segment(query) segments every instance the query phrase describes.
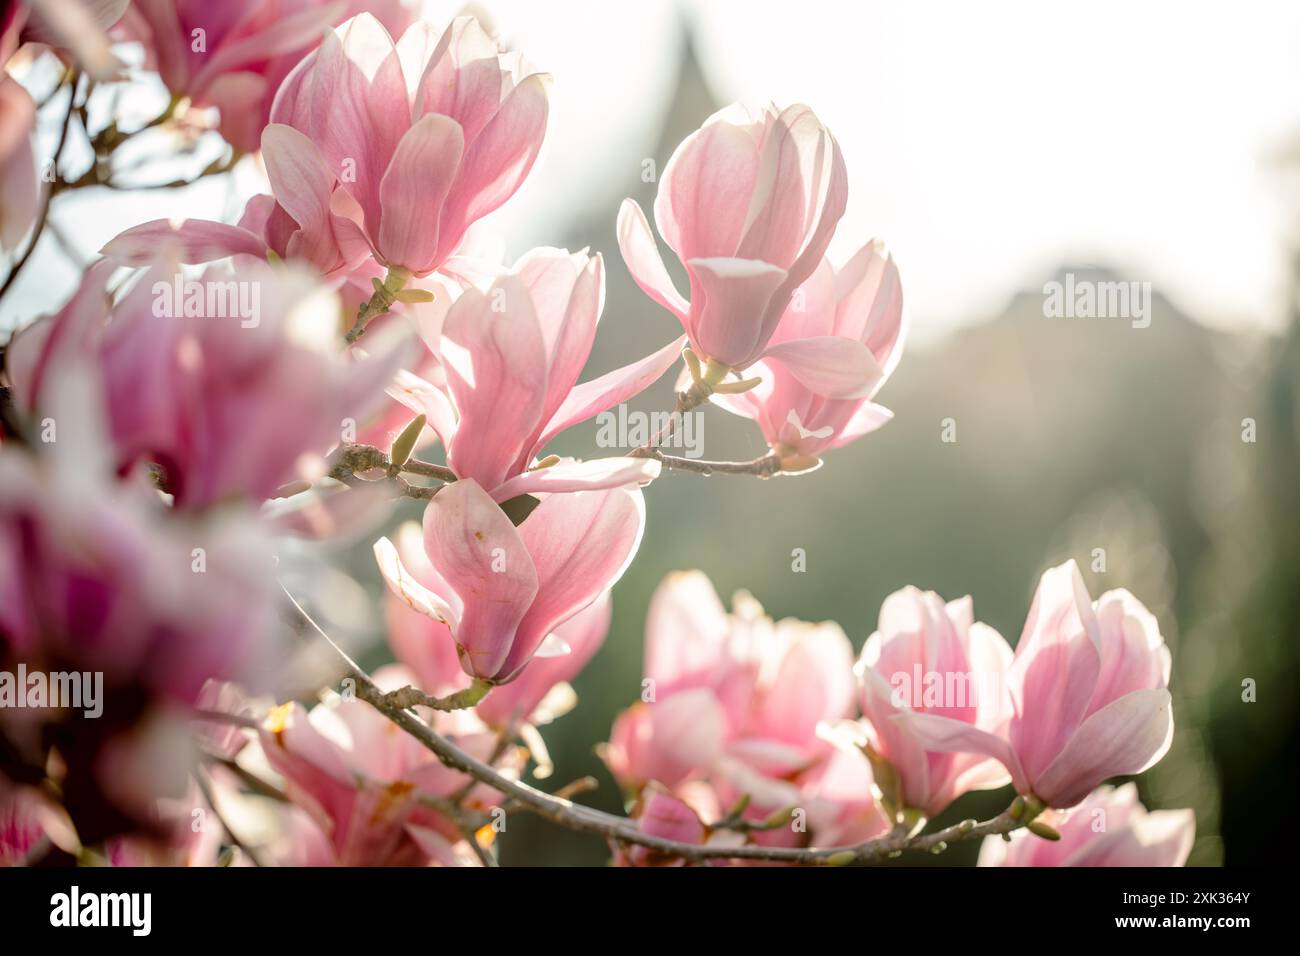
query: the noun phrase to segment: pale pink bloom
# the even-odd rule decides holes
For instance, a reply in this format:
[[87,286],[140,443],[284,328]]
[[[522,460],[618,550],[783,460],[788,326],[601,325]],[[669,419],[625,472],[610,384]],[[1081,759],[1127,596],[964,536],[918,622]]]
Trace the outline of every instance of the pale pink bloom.
[[972,600],[967,597],[945,604],[938,594],[907,587],[890,595],[881,606],[878,629],[867,639],[855,671],[860,679],[862,712],[869,725],[871,743],[876,753],[893,767],[899,777],[902,805],[934,817],[959,795],[974,789],[988,789],[1004,785],[1009,778],[999,762],[977,754],[930,752],[909,724],[897,716],[915,713],[935,714],[994,733],[1001,733],[1012,715],[1007,676],[1013,653],[1000,634],[985,624],[974,621]]
[[654,208],[661,235],[686,267],[691,285],[689,303],[673,286],[645,217],[635,201],[625,200],[618,221],[619,246],[632,276],[649,296],[680,319],[697,354],[733,369],[744,369],[761,358],[785,365],[794,376],[822,394],[845,398],[865,396],[880,377],[877,362],[863,342],[825,333],[770,343],[793,292],[813,274],[843,213],[847,195],[846,169],[836,141],[807,106],[795,105],[782,110],[770,105],[757,116],[736,105],[718,112],[678,147],[664,172]]
[[1117,788],[1106,786],[1097,789],[1081,803],[1068,811],[1049,811],[1038,819],[1058,830],[1060,841],[1043,840],[1024,830],[1012,832],[1010,844],[999,837],[985,837],[979,857],[979,866],[1171,867],[1184,866],[1195,840],[1195,815],[1191,809],[1148,812],[1139,801],[1135,784],[1129,783]]
[[[554,629],[555,636],[569,648],[569,654],[533,659],[516,679],[491,691],[475,708],[477,715],[491,726],[503,728],[522,723],[539,723],[560,715],[559,710],[572,704],[571,691],[562,693],[568,682],[577,676],[600,648],[609,630],[613,605],[607,592]],[[460,664],[455,641],[447,624],[411,608],[405,599],[390,591],[384,600],[389,643],[398,662],[409,668],[416,677],[416,687],[433,696],[444,696],[469,687],[471,679]],[[425,553],[421,529],[412,521],[397,529],[395,544],[403,568],[423,586],[434,592],[445,585]]]
[[[351,697],[320,704],[307,713],[296,703],[286,704],[269,714],[262,733],[262,748],[271,766],[284,777],[286,792],[326,833],[338,863],[345,866],[414,865],[453,861],[437,857],[462,838],[454,823],[429,803],[458,793],[472,779],[445,766],[434,754],[364,701]],[[436,729],[478,759],[487,760],[496,746],[496,736],[468,711],[426,714]],[[497,792],[481,784],[473,786],[463,805],[471,809],[486,810],[501,798]],[[398,666],[376,671],[375,681],[388,691],[409,684],[413,676]],[[508,754],[507,774],[518,774],[517,758]]]
[[516,679],[536,653],[564,653],[564,645],[552,632],[615,585],[635,554],[645,525],[644,504],[639,488],[617,488],[547,495],[518,528],[474,479],[461,479],[441,488],[424,513],[424,544],[429,564],[418,575],[408,569],[387,537],[375,543],[375,554],[388,585],[411,608],[448,625],[463,669],[471,676],[498,684]]
[[[853,844],[882,834],[891,828],[890,820],[876,799],[875,777],[868,759],[856,745],[843,737],[835,741],[822,758],[801,772],[782,777],[764,775],[738,759],[726,757],[719,761],[711,777],[720,807],[734,806],[742,797],[749,799],[741,817],[755,823],[767,823],[777,814],[784,818],[783,826],[758,829],[749,835],[750,842],[771,847],[794,847],[808,845],[810,841],[819,845]],[[691,782],[681,787],[681,793],[690,793]],[[706,823],[715,819],[705,816]]]
[[[80,68],[97,80],[111,80],[118,76],[122,65],[113,55],[105,31],[122,18],[130,0],[14,0],[6,4],[6,15],[13,18],[13,25],[22,31],[18,42],[46,45],[62,60],[74,60]],[[8,43],[0,43],[3,60],[9,57]]]
[[634,396],[654,382],[678,359],[683,342],[679,339],[639,361],[577,385],[577,380],[591,352],[604,299],[603,258],[542,247],[523,256],[513,269],[498,276],[486,290],[467,288],[449,309],[439,331],[422,335],[440,360],[440,372],[445,373],[445,390],[416,376],[400,376],[392,392],[415,413],[423,413],[447,449],[447,465],[461,478],[472,478],[500,502],[526,493],[562,492],[648,481],[660,473],[657,461],[623,456],[584,462],[565,461],[540,470],[533,467],[544,446],[560,432]]
[[634,789],[653,779],[673,789],[687,779],[707,777],[727,761],[773,779],[805,771],[833,749],[821,732],[823,725],[848,717],[853,708],[852,649],[841,629],[833,623],[812,624],[791,619],[773,623],[750,595],[738,594],[733,614],[727,614],[707,578],[700,571],[669,575],[653,596],[647,624],[644,699],[619,717],[602,756],[622,785]]
[[473,17],[458,17],[439,38],[428,23],[415,22],[396,44],[376,18],[363,14],[345,22],[291,72],[278,92],[261,144],[268,168],[285,171],[272,185],[277,201],[306,233],[333,211],[350,217],[360,227],[381,263],[421,276],[437,269],[454,253],[469,226],[504,203],[519,187],[537,156],[546,127],[548,109],[545,77],[525,70],[517,54],[503,53]]
[[14,250],[27,234],[38,214],[40,198],[34,142],[35,106],[31,97],[21,85],[4,74],[0,74],[0,251]]
[[830,398],[822,387],[810,387],[787,363],[759,360],[747,373],[761,379],[760,384],[743,394],[715,396],[713,400],[729,410],[756,420],[770,446],[785,457],[800,456],[809,459],[844,445],[879,427],[892,417],[892,412],[870,401],[898,364],[905,338],[902,292],[895,263],[878,240],[867,244],[838,271],[825,258],[812,276],[799,287],[770,340],[775,345],[794,340],[822,340],[829,335],[864,344],[872,359],[871,383],[860,398]]
[[[281,260],[305,262],[326,278],[354,278],[362,281],[365,289],[362,301],[372,293],[368,276],[382,277],[382,271],[371,258],[369,245],[351,217],[331,211],[306,220],[300,226],[271,195],[252,196],[236,225],[207,220],[152,220],[124,230],[101,249],[101,254],[122,264],[136,267],[149,265],[156,259],[159,249],[173,249],[178,261],[187,264],[205,263],[230,257],[251,256],[258,260],[268,259],[273,254]],[[294,175],[274,165],[267,169],[274,187],[282,175]]]
[[91,268],[77,293],[60,312],[20,331],[9,348],[8,367],[19,409],[37,411],[48,380],[52,354],[63,347],[86,353],[100,372],[119,467],[147,461],[162,467],[164,485],[181,507],[201,507],[242,496],[258,500],[272,496],[281,485],[318,470],[323,457],[340,441],[348,422],[360,422],[383,401],[383,390],[409,351],[398,330],[369,342],[375,354],[339,357],[335,332],[339,300],[305,270],[246,264],[237,274],[213,267],[188,286],[174,263],[162,258],[110,307],[104,288],[113,264],[104,261]]
[[295,65],[319,44],[328,29],[351,16],[368,10],[381,18],[386,28],[400,34],[413,20],[412,11],[395,0],[223,0],[135,0],[117,32],[124,38],[144,43],[148,64],[156,69],[172,94],[189,96],[197,106],[218,108],[220,133],[237,149],[247,153],[257,151],[262,131],[268,122],[275,93]]
[[[700,845],[707,841],[708,830],[690,805],[662,787],[651,785],[645,789],[631,813],[640,831],[649,836],[680,843]],[[685,866],[687,861],[681,857],[659,851],[650,847],[634,844],[616,854],[615,864],[623,866]]]
[[905,717],[929,749],[978,753],[995,758],[1006,767],[1018,792],[1036,797],[1049,807],[1071,807],[1109,777],[1141,773],[1168,752],[1173,732],[1171,701],[1167,686],[1172,661],[1154,616],[1126,590],[1109,591],[1093,604],[1074,560],[1043,573],[1008,674],[1014,712],[1005,734],[999,735],[947,716],[913,714]]

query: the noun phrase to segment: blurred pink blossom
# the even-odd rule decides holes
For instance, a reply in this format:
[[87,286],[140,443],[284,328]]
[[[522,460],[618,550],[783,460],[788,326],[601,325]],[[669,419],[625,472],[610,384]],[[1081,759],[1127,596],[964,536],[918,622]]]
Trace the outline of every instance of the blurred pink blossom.
[[1074,866],[1167,867],[1185,865],[1195,838],[1195,816],[1191,809],[1148,812],[1138,800],[1136,784],[1129,783],[1117,788],[1106,786],[1097,789],[1078,805],[1068,811],[1049,811],[1038,819],[1054,828],[1062,836],[1059,841],[1042,840],[1025,830],[1013,831],[1009,844],[999,837],[985,837],[978,860],[980,866]]

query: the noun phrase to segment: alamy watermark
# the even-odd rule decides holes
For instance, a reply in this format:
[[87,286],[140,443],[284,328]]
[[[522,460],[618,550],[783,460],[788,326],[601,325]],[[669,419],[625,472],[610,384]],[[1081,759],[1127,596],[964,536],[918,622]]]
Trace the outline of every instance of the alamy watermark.
[[1064,281],[1050,280],[1043,287],[1044,302],[1043,315],[1049,318],[1090,318],[1130,320],[1133,328],[1146,329],[1151,323],[1151,283],[1134,281],[1097,281],[1077,278],[1073,273],[1065,273]]
[[1005,675],[999,672],[967,672],[922,670],[919,662],[909,671],[896,671],[890,678],[891,693],[890,702],[896,708],[908,708],[914,710],[928,710],[938,708],[956,708],[977,707],[980,701],[997,701],[1005,692]]
[[624,403],[615,408],[596,415],[597,430],[596,443],[598,447],[610,449],[632,449],[648,445],[658,448],[680,449],[687,459],[700,459],[703,454],[703,416],[698,412],[648,412],[629,410]]
[[255,328],[260,322],[260,282],[255,280],[188,280],[176,273],[171,282],[156,281],[151,288],[153,296],[152,313],[156,317],[238,318],[242,328]]
[[58,672],[28,671],[25,664],[19,663],[16,672],[0,671],[0,709],[15,708],[47,709],[81,709],[84,717],[94,719],[101,716],[103,708],[103,672]]
[[138,937],[151,935],[151,892],[82,892],[78,885],[72,885],[69,892],[52,894],[50,901],[51,909],[49,920],[52,927],[121,927],[131,929],[133,935]]

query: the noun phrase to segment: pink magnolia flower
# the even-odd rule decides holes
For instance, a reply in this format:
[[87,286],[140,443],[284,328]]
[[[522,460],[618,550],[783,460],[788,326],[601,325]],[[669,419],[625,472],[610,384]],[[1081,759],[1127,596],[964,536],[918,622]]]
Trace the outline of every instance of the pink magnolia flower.
[[27,412],[38,409],[54,351],[66,348],[85,350],[98,366],[120,467],[143,461],[158,464],[178,507],[204,507],[239,495],[259,500],[318,465],[352,422],[361,421],[383,398],[383,390],[409,350],[397,329],[387,341],[373,343],[375,355],[346,362],[337,355],[337,299],[309,272],[247,265],[237,275],[213,267],[198,280],[188,281],[163,257],[111,307],[104,289],[113,264],[103,261],[90,269],[80,289],[59,313],[27,327],[14,338],[7,360],[17,406]]
[[535,654],[564,650],[557,637],[547,641],[555,630],[614,586],[634,556],[644,527],[644,503],[640,491],[633,487],[547,495],[518,528],[474,479],[462,479],[441,488],[424,514],[424,543],[429,565],[416,574],[406,567],[393,544],[385,537],[375,544],[375,555],[388,585],[410,608],[448,625],[463,669],[475,678],[499,685],[518,678]]
[[413,19],[410,10],[394,0],[229,0],[216,4],[202,0],[135,0],[118,31],[126,38],[143,42],[151,64],[173,94],[189,96],[198,106],[218,108],[220,132],[235,148],[245,153],[258,150],[261,135],[269,120],[273,99],[285,77],[319,42],[328,29],[349,16],[368,10],[380,17],[387,29],[400,33]]
[[936,714],[915,714],[905,717],[928,749],[977,753],[992,757],[1007,767],[1017,791],[1058,809],[1075,805],[1106,778],[1139,773],[1156,763],[1168,751],[1174,730],[1168,683],[1171,659],[1154,616],[1126,590],[1109,591],[1093,604],[1074,560],[1046,571],[1040,582],[1008,674],[1014,712],[1005,734],[997,735],[969,723]]
[[860,680],[862,713],[869,723],[871,745],[880,759],[887,762],[898,776],[898,794],[885,796],[902,800],[896,809],[916,808],[933,818],[965,791],[1003,786],[1009,778],[998,762],[978,754],[927,751],[923,740],[901,716],[914,713],[936,714],[992,733],[1001,733],[1012,714],[1006,673],[1013,657],[1010,647],[996,630],[973,619],[973,606],[969,596],[946,604],[937,594],[907,587],[887,597],[881,609],[878,629],[867,640],[855,670]]
[[[354,221],[345,215],[331,211],[298,224],[270,194],[251,197],[237,225],[207,220],[152,220],[124,230],[101,249],[101,255],[132,267],[148,266],[156,259],[159,249],[172,248],[179,263],[200,264],[231,257],[251,256],[260,261],[278,256],[279,260],[305,262],[326,278],[354,278],[363,281],[366,299],[371,293],[369,277],[383,275],[370,256],[370,247]],[[274,164],[267,166],[273,187],[289,172]]]
[[343,24],[289,74],[276,97],[262,143],[266,165],[286,171],[274,188],[277,200],[304,231],[348,202],[347,215],[355,220],[383,265],[420,276],[436,270],[456,249],[469,226],[504,203],[518,189],[538,154],[549,113],[544,76],[524,71],[518,55],[502,53],[474,18],[457,18],[439,39],[428,23],[415,22],[396,45],[378,20],[363,13]]
[[40,195],[33,138],[35,126],[35,104],[24,88],[5,74],[0,74],[0,250],[10,251],[16,248],[30,229],[38,213]]
[[[325,831],[338,863],[347,866],[406,865],[460,862],[453,848],[463,838],[453,822],[429,803],[455,794],[472,781],[463,774],[445,767],[435,755],[365,702],[355,698],[320,704],[307,713],[296,702],[274,709],[263,726],[262,747],[269,764],[285,778],[285,791]],[[478,759],[487,760],[496,746],[496,737],[468,711],[426,714],[436,729]],[[476,783],[463,803],[466,808],[484,810],[494,805],[501,795],[487,786]],[[375,680],[386,690],[409,684],[412,675],[394,666],[376,671]],[[508,753],[504,773],[518,774],[518,758]]]
[[400,376],[393,393],[415,413],[423,413],[447,449],[447,464],[460,478],[472,478],[500,502],[522,494],[617,486],[650,480],[659,474],[659,462],[640,458],[616,457],[584,462],[563,462],[535,469],[535,458],[556,434],[634,396],[659,378],[677,359],[683,342],[679,339],[639,361],[582,384],[575,384],[593,345],[605,293],[602,257],[543,248],[531,251],[487,289],[467,288],[449,309],[439,331],[422,336],[435,351],[445,374],[446,391],[414,376]]
[[[649,836],[680,843],[700,845],[707,842],[709,834],[708,829],[690,805],[662,787],[651,785],[646,788],[630,815],[637,820],[638,829]],[[631,845],[618,853],[615,860],[616,865],[631,866],[685,866],[687,861],[681,857],[659,852],[653,848],[640,845]]]
[[[560,715],[575,702],[571,690],[564,694],[560,689],[579,674],[603,644],[610,625],[613,605],[607,592],[554,629],[555,636],[569,648],[569,654],[534,658],[516,679],[494,690],[474,708],[479,717],[493,727],[505,728],[522,723],[543,723]],[[468,687],[472,679],[461,667],[454,637],[445,623],[412,609],[405,599],[390,591],[385,602],[388,640],[396,658],[416,676],[416,686],[432,696],[444,696]],[[446,586],[425,552],[421,528],[411,521],[397,529],[395,547],[403,568],[422,586],[435,593]]]
[[864,344],[873,360],[872,383],[860,398],[830,398],[821,386],[811,387],[783,363],[760,360],[750,369],[762,382],[743,394],[714,396],[714,401],[731,411],[756,420],[770,446],[785,458],[811,462],[826,450],[838,448],[883,425],[893,413],[869,400],[887,380],[900,358],[905,338],[902,293],[896,266],[879,241],[871,241],[837,271],[824,259],[810,278],[800,286],[773,333],[771,343],[838,337]]
[[1038,839],[1025,830],[1013,831],[1010,844],[999,837],[987,837],[981,845],[979,866],[1073,866],[1172,867],[1184,865],[1195,840],[1195,815],[1191,809],[1148,812],[1138,800],[1136,784],[1129,783],[1117,788],[1099,787],[1081,803],[1069,811],[1049,811],[1038,819],[1056,829],[1062,838],[1058,841]]
[[718,112],[678,147],[664,172],[654,210],[661,234],[686,267],[691,286],[689,302],[676,291],[660,256],[647,220],[635,201],[625,200],[618,221],[619,247],[634,279],[649,296],[680,319],[697,354],[730,369],[744,369],[761,358],[784,365],[796,378],[823,394],[842,398],[864,396],[880,377],[876,361],[862,341],[824,333],[770,343],[795,290],[813,274],[844,211],[847,194],[845,165],[835,140],[807,106],[797,105],[780,110],[771,105],[755,116],[737,105]]
[[636,790],[652,779],[668,787],[724,772],[732,778],[747,771],[762,777],[784,778],[812,767],[834,749],[821,732],[823,725],[848,717],[853,709],[852,650],[845,634],[833,623],[812,624],[789,619],[773,623],[749,594],[736,595],[734,612],[728,616],[707,578],[700,571],[670,575],[655,592],[647,621],[644,699],[619,716],[602,756],[623,787]]

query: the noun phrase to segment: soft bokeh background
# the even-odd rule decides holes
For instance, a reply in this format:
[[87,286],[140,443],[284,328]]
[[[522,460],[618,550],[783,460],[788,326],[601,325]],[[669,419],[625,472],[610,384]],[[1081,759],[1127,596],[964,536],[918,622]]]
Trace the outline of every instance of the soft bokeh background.
[[[976,615],[1015,642],[1040,571],[1073,556],[1094,593],[1127,586],[1156,613],[1174,655],[1175,747],[1140,783],[1147,806],[1197,810],[1196,864],[1260,862],[1276,856],[1296,788],[1297,628],[1300,612],[1300,319],[1296,135],[1300,127],[1300,7],[1290,3],[1030,3],[637,2],[476,3],[475,8],[555,79],[551,130],[544,156],[522,193],[495,219],[512,255],[538,243],[601,250],[608,264],[608,301],[588,377],[629,361],[668,341],[677,326],[633,286],[614,245],[614,218],[625,195],[650,205],[655,185],[641,181],[646,158],[660,171],[677,143],[719,106],[738,98],[808,101],[840,139],[850,169],[850,206],[832,250],[842,256],[875,234],[888,240],[901,266],[914,337],[880,400],[897,414],[887,428],[830,457],[822,471],[795,479],[665,477],[647,490],[649,526],[638,558],[615,592],[615,624],[605,647],[576,683],[581,706],[544,732],[557,766],[553,784],[594,773],[603,787],[584,799],[614,810],[619,795],[591,750],[639,690],[643,622],[650,592],[669,570],[701,567],[724,595],[748,588],[774,615],[837,620],[860,648],[886,594],[908,583],[975,600]],[[251,161],[233,177],[162,195],[67,198],[0,327],[60,301],[74,272],[67,256],[87,256],[125,225],[159,216],[235,216],[261,176]],[[1042,284],[1068,271],[1080,278],[1150,281],[1156,293],[1149,329],[1121,320],[1044,318]],[[319,590],[328,616],[379,664],[377,580],[364,546],[336,557],[365,590],[331,579]],[[516,814],[503,841],[503,863],[602,863],[609,855],[601,843]],[[763,451],[756,429],[713,408],[705,413],[706,458],[753,457]],[[1006,805],[1005,793],[965,798],[949,818],[993,813]],[[557,452],[596,454],[594,422],[565,436]],[[634,407],[669,408],[668,378]],[[975,845],[955,847],[941,862],[973,862]],[[792,549],[805,549],[807,572],[792,572]],[[956,442],[941,441],[942,420],[956,421]],[[1093,572],[1094,550],[1105,549],[1106,571]],[[1243,441],[1244,419],[1253,419],[1256,441]],[[1243,701],[1243,681],[1254,682],[1256,701]],[[435,19],[453,8],[429,3]]]

